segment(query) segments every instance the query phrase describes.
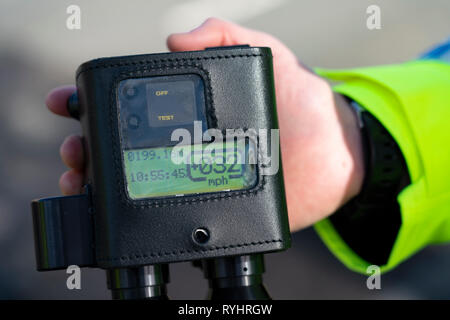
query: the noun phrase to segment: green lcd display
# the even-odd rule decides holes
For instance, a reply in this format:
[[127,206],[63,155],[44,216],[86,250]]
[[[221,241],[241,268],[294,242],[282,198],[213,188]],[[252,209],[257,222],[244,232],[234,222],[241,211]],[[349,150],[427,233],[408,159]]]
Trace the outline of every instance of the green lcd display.
[[169,196],[180,196],[194,194],[246,189],[253,187],[257,181],[256,165],[254,164],[255,146],[250,139],[243,143],[214,143],[199,145],[189,145],[173,147],[147,148],[125,150],[123,154],[124,160],[128,194],[131,199],[138,199]]

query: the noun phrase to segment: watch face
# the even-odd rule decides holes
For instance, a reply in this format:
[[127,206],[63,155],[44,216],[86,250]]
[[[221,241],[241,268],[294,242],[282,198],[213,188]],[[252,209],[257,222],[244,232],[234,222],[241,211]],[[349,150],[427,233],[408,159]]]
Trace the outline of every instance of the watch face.
[[251,188],[257,184],[256,142],[249,138],[232,139],[232,141],[218,141],[194,144],[193,139],[180,145],[178,140],[172,141],[172,133],[177,129],[184,129],[192,138],[194,135],[195,121],[199,121],[202,134],[207,128],[203,79],[199,76],[194,74],[127,79],[119,83],[117,92],[118,100],[120,134],[127,195],[133,200],[159,197],[178,196],[246,189]]

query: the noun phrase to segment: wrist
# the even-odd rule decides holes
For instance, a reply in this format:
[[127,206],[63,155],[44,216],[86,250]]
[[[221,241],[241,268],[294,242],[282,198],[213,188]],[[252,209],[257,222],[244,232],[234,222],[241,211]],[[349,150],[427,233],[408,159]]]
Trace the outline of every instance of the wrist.
[[364,180],[365,172],[365,160],[363,140],[361,129],[360,120],[357,114],[346,98],[339,94],[335,93],[335,100],[336,108],[341,124],[345,142],[347,145],[348,151],[352,160],[352,170],[345,196],[341,205],[357,195],[361,192]]
[[[387,263],[401,224],[401,211],[397,198],[399,193],[409,182],[409,176],[405,160],[399,147],[394,139],[380,121],[369,112],[364,110],[357,101],[345,98],[360,125],[360,138],[362,142],[365,168],[363,183],[358,193],[330,217],[332,224],[342,238],[351,249],[363,259],[372,264],[383,265]],[[382,229],[382,236],[379,235]]]

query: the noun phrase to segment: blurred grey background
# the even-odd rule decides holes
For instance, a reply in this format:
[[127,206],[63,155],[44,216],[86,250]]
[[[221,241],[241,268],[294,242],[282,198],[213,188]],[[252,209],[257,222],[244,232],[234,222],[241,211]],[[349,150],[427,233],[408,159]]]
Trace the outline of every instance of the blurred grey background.
[[[7,299],[102,299],[109,298],[103,270],[82,270],[82,290],[68,291],[65,271],[38,273],[35,269],[30,203],[30,199],[59,194],[58,177],[65,169],[59,158],[58,151],[59,145],[67,134],[80,133],[78,122],[50,114],[44,104],[45,95],[53,87],[74,82],[74,71],[81,62],[97,57],[166,51],[165,38],[170,32],[185,31],[196,26],[209,16],[220,17],[273,34],[286,43],[304,63],[313,66],[337,68],[396,63],[411,59],[450,35],[450,2],[446,0],[382,0],[231,0],[97,1],[47,1],[1,0],[0,5],[0,216],[0,298]],[[382,276],[382,289],[371,291],[366,288],[366,277],[349,271],[331,255],[311,228],[293,235],[293,247],[288,252],[267,255],[265,281],[274,298],[279,299],[347,298],[370,299],[450,298],[450,246],[443,246],[427,248],[390,273]],[[172,298],[203,299],[206,292],[206,284],[199,270],[192,268],[188,262],[171,265],[170,294]],[[376,3],[381,9],[381,30],[371,30],[366,28],[366,7]],[[73,3],[81,7],[81,30],[66,29],[67,7]]]

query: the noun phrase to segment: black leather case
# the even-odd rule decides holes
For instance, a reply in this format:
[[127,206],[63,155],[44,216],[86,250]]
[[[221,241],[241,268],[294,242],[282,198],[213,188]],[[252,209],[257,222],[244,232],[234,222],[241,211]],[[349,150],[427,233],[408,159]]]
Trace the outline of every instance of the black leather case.
[[[156,54],[96,59],[81,65],[77,71],[76,78],[80,107],[80,118],[85,138],[88,183],[91,187],[94,207],[94,229],[96,248],[96,262],[99,267],[106,268],[132,266],[282,250],[290,247],[290,238],[281,165],[277,174],[263,177],[259,169],[258,184],[249,190],[213,193],[176,198],[130,200],[125,191],[118,125],[116,90],[119,81],[124,79],[160,75],[194,73],[201,76],[205,84],[206,108],[210,126],[221,129],[234,128],[278,128],[277,120],[271,48],[223,48],[200,51]],[[199,227],[206,227],[210,232],[210,240],[204,245],[197,244],[192,237],[192,231]]]

